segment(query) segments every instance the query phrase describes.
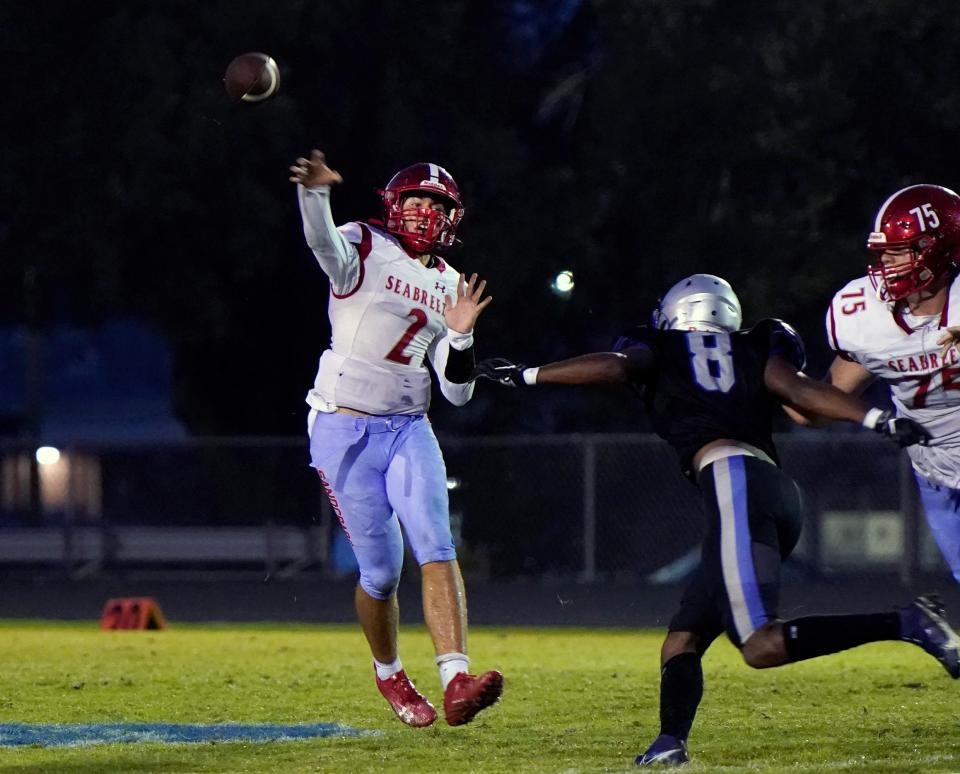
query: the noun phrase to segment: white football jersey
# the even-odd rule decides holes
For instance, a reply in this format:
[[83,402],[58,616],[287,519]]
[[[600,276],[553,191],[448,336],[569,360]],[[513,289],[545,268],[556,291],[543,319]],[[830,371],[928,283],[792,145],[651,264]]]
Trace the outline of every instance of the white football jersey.
[[426,413],[430,403],[431,381],[425,360],[431,359],[443,395],[458,406],[464,404],[472,396],[473,384],[452,384],[443,375],[449,349],[444,317],[445,295],[455,300],[459,273],[439,258],[429,267],[409,255],[391,234],[368,224],[352,222],[333,230],[329,212],[329,191],[300,188],[300,199],[307,241],[330,280],[328,311],[332,329],[331,347],[322,354],[314,385],[307,395],[307,404],[319,411],[330,412],[342,407],[379,415]]
[[907,449],[917,471],[934,482],[955,488],[960,487],[960,353],[955,347],[946,352],[937,342],[946,327],[960,325],[960,280],[955,279],[950,288],[947,302],[941,314],[928,317],[914,317],[879,300],[868,277],[862,277],[849,283],[835,295],[826,316],[827,337],[830,345],[840,357],[857,362],[888,385],[898,414],[912,419],[923,425],[932,435],[930,447],[912,446]]

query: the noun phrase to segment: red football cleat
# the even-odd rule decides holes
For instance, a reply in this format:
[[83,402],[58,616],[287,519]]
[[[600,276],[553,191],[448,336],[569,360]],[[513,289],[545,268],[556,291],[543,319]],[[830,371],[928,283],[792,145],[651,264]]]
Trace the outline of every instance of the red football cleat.
[[384,680],[376,679],[378,689],[387,700],[401,721],[411,726],[418,727],[428,726],[436,720],[437,714],[435,708],[425,697],[420,694],[403,670]]
[[489,671],[478,677],[463,672],[456,674],[447,687],[444,694],[444,710],[446,721],[449,725],[454,726],[468,723],[482,710],[497,702],[502,694],[503,686],[503,675],[498,671]]

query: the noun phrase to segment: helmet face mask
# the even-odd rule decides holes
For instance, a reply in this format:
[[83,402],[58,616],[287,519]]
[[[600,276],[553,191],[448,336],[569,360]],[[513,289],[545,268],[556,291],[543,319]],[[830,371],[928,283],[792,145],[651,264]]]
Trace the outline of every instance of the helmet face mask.
[[954,274],[960,257],[960,196],[948,189],[939,186],[924,184],[904,188],[890,196],[877,213],[873,228],[866,245],[876,258],[868,267],[868,275],[881,301],[895,302],[930,287],[938,280]]
[[390,214],[386,220],[387,229],[396,235],[412,251],[419,254],[430,253],[438,246],[445,246],[453,241],[449,238],[453,221],[446,215],[446,209],[452,209],[448,203],[444,202],[444,211],[433,207],[417,206],[409,204],[409,200],[422,192],[414,191],[402,195],[399,204],[389,210]]
[[653,324],[657,329],[698,330],[716,332],[732,332],[740,329],[742,322],[742,314],[740,302],[729,283],[716,275],[696,274],[682,280],[669,289],[653,312]]
[[[394,235],[410,251],[416,254],[426,254],[443,251],[455,243],[456,230],[464,214],[458,186],[452,177],[444,168],[432,163],[418,163],[397,172],[381,192],[384,208],[383,220],[385,229]],[[404,206],[409,197],[420,195],[444,203],[446,211],[425,207]]]

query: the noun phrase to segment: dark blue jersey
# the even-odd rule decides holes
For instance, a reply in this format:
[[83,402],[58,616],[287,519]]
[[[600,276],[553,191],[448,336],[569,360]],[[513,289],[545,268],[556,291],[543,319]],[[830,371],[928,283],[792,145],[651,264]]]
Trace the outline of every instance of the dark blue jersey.
[[727,438],[747,443],[762,450],[778,463],[778,457],[772,439],[772,414],[779,401],[765,386],[764,372],[769,358],[779,354],[801,370],[805,364],[804,347],[799,335],[788,325],[778,320],[763,320],[751,329],[729,333],[716,333],[700,331],[661,330],[640,326],[620,338],[614,347],[617,351],[633,347],[645,350],[641,368],[634,384],[641,388],[656,432],[676,449],[685,474],[692,475],[692,458],[698,450],[711,441]]

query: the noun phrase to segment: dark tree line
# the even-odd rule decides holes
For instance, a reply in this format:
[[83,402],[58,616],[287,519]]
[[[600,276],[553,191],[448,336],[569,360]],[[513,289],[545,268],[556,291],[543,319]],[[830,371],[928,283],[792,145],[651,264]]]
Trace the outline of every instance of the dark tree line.
[[[176,359],[176,405],[190,428],[199,433],[297,433],[302,429],[303,396],[328,337],[325,281],[303,243],[287,164],[316,145],[346,177],[333,202],[338,221],[376,215],[376,190],[398,167],[424,159],[450,168],[464,189],[468,211],[454,265],[487,276],[495,301],[478,329],[480,352],[538,361],[608,346],[622,328],[646,317],[659,292],[686,273],[704,270],[726,276],[740,292],[748,321],[771,315],[789,320],[805,335],[815,374],[828,364],[821,319],[830,295],[865,265],[864,239],[874,211],[890,191],[920,180],[960,187],[960,168],[953,152],[960,111],[956,81],[960,19],[951,3],[878,0],[869,3],[718,0],[557,1],[540,3],[469,0],[435,3],[254,0],[244,3],[98,2],[0,2],[0,54],[7,77],[0,138],[0,324],[91,324],[115,316],[146,317],[168,334]],[[618,390],[542,390],[535,400],[489,387],[464,411],[435,402],[437,426],[468,432],[642,427],[631,404]],[[266,50],[279,61],[283,79],[280,96],[263,105],[232,105],[219,83],[228,60],[246,50]],[[573,270],[577,286],[569,300],[553,296],[548,283],[559,269]],[[36,312],[23,281],[36,275]]]

